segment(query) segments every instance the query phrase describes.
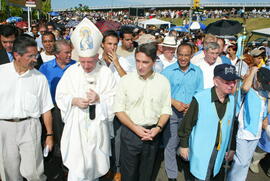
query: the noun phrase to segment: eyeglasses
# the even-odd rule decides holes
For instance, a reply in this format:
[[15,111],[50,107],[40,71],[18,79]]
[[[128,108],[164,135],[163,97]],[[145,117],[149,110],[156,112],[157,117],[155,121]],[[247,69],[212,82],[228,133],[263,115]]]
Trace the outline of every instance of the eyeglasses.
[[30,59],[38,59],[38,55],[39,57],[38,53],[37,55],[32,55],[26,56]]

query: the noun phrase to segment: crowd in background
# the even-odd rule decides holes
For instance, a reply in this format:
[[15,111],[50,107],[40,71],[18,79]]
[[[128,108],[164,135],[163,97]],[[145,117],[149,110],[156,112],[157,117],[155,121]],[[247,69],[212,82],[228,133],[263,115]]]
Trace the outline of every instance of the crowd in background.
[[[22,35],[34,39],[37,44],[38,50],[36,61],[35,68],[45,75],[49,82],[50,92],[52,96],[52,104],[54,105],[52,117],[61,121],[61,116],[57,101],[59,101],[62,111],[62,106],[66,104],[65,99],[66,92],[70,84],[77,84],[78,82],[74,81],[72,75],[76,75],[71,72],[74,68],[73,64],[79,62],[87,73],[92,71],[87,72],[83,64],[84,60],[75,45],[70,42],[72,35],[76,30],[76,27],[83,17],[87,17],[97,24],[105,20],[110,20],[117,21],[121,23],[116,29],[103,31],[100,29],[103,34],[103,38],[98,48],[98,52],[89,57],[98,60],[98,66],[103,67],[109,67],[111,73],[104,69],[104,75],[113,75],[119,84],[124,83],[116,94],[121,94],[118,92],[129,90],[128,82],[141,82],[137,85],[142,85],[143,80],[132,77],[122,79],[120,78],[132,72],[137,72],[141,75],[145,69],[140,70],[139,64],[146,63],[138,59],[137,55],[148,56],[153,64],[149,69],[149,73],[157,72],[163,74],[167,79],[160,77],[156,81],[162,81],[165,85],[170,84],[183,90],[177,92],[178,96],[170,97],[169,91],[169,87],[159,85],[160,95],[158,102],[154,102],[156,97],[149,99],[142,97],[143,101],[150,102],[158,107],[161,102],[165,104],[170,108],[173,107],[174,112],[166,127],[166,122],[169,118],[169,115],[172,114],[170,109],[164,111],[167,117],[163,120],[154,124],[141,126],[146,129],[145,134],[142,138],[146,140],[143,144],[149,141],[155,141],[155,136],[164,131],[163,137],[165,161],[165,169],[169,180],[176,180],[178,173],[178,168],[175,160],[176,152],[180,152],[180,155],[185,159],[189,159],[184,150],[178,151],[179,142],[179,138],[188,142],[188,140],[183,133],[195,125],[183,125],[179,128],[179,122],[188,120],[183,115],[192,116],[194,112],[188,111],[192,104],[192,109],[196,110],[196,105],[200,106],[202,99],[204,104],[204,98],[198,97],[198,102],[194,103],[193,95],[200,90],[210,88],[215,88],[225,84],[234,87],[237,79],[249,80],[248,88],[244,90],[248,92],[253,84],[256,84],[256,79],[253,80],[255,74],[260,68],[269,66],[270,56],[270,40],[266,39],[261,45],[252,45],[244,47],[243,55],[239,56],[236,51],[240,45],[237,42],[237,36],[232,36],[228,38],[221,37],[210,34],[206,34],[200,29],[191,30],[190,32],[179,32],[175,30],[171,30],[167,27],[149,26],[145,29],[137,25],[139,17],[130,17],[128,11],[119,11],[111,12],[100,12],[100,11],[85,13],[61,12],[60,16],[52,18],[51,22],[41,21],[34,21],[31,25],[31,32],[27,32],[27,27],[22,27],[18,28],[11,25],[0,25],[1,42],[2,58],[0,58],[0,63],[5,64],[13,61],[17,62],[22,55],[14,57],[14,52],[13,43],[16,37]],[[264,121],[260,116],[260,126],[256,125],[259,136],[254,137],[255,142],[248,155],[244,155],[248,158],[243,164],[242,160],[237,162],[237,156],[241,155],[236,144],[237,139],[246,140],[253,139],[253,135],[247,138],[244,136],[236,138],[236,133],[234,134],[232,146],[238,155],[234,157],[234,164],[233,169],[235,173],[230,173],[230,181],[233,181],[237,177],[237,172],[242,170],[241,174],[238,174],[244,181],[247,176],[248,169],[254,152],[259,154],[261,160],[265,155],[261,156],[260,152],[269,152],[255,150],[260,138],[261,129],[269,130],[268,120]],[[120,141],[126,145],[125,151],[121,150],[121,154],[127,152],[120,165],[116,157],[111,168],[116,167],[113,171],[117,173],[123,174],[123,181],[132,180],[136,180],[136,175],[142,174],[146,178],[151,178],[152,172],[144,172],[138,169],[136,164],[130,167],[133,172],[130,174],[129,168],[124,166],[129,165],[129,160],[137,159],[128,154],[129,148],[129,140],[125,140],[126,136],[122,136]],[[47,138],[54,135],[56,137],[54,154],[57,165],[45,160],[45,172],[52,178],[58,176],[61,172],[61,178],[66,178],[66,174],[67,170],[63,167],[60,150],[60,143],[61,135],[64,127],[64,123],[58,124],[52,134],[47,132]],[[243,9],[237,10],[233,8],[229,10],[202,10],[201,15],[208,18],[235,17],[241,17],[246,13],[248,17],[270,17],[270,12],[265,9],[246,11],[245,13]],[[145,16],[151,18],[156,17],[187,18],[188,10],[154,10],[145,12]],[[129,130],[127,123],[122,120],[119,112],[123,113],[127,106],[120,105],[126,100],[121,98],[121,95],[117,95],[120,101],[115,103],[117,109],[116,114],[124,127],[122,127],[126,133],[137,138],[138,134]],[[194,76],[181,82],[176,83],[172,72],[177,69],[182,73],[180,77],[193,71],[196,71],[196,81]],[[83,49],[92,43],[87,36],[91,33],[86,29],[78,33],[90,43],[86,43],[81,41],[79,47]],[[57,94],[56,88],[59,80],[61,82],[61,76],[69,75],[71,77],[65,77],[65,86],[61,85],[62,97]],[[223,134],[221,133],[221,122],[217,132],[215,148],[219,151],[222,137],[218,136]],[[73,107],[77,106],[79,110],[83,110],[89,106],[89,104],[83,106],[79,98],[71,102]],[[151,164],[155,165],[155,154],[151,156],[151,163],[144,164],[141,168],[152,169]],[[256,173],[259,160],[254,157],[252,161],[253,166],[251,170]],[[234,76],[232,80],[225,80],[226,76],[219,71],[227,72],[227,69]],[[76,178],[76,165],[73,161],[72,170],[69,179]],[[105,101],[97,96],[95,92],[88,97],[94,96],[94,101],[99,102]],[[114,89],[112,82],[111,87],[102,84],[108,93]],[[130,109],[128,113],[132,112],[134,120],[139,116],[134,110]],[[152,148],[155,153],[159,147],[158,140]],[[240,125],[239,132],[245,135],[243,125]],[[149,87],[148,97],[153,95],[149,92],[157,87]],[[164,91],[167,91],[166,98],[169,100],[161,99],[161,95],[165,97]],[[105,83],[110,76],[101,77]],[[54,171],[49,171],[49,164],[53,165]],[[157,116],[159,110],[154,110],[153,117]],[[144,92],[146,87],[136,87]],[[225,153],[219,158],[222,163]],[[173,128],[170,133],[166,132],[168,128]],[[228,156],[233,160],[233,155],[226,155],[226,160]],[[232,92],[224,93],[224,97],[232,93]],[[116,139],[118,130],[114,128]],[[220,65],[220,71],[214,68]],[[67,25],[72,20],[75,24]],[[234,68],[238,72],[239,78],[235,73]],[[149,106],[149,112],[151,112],[153,107]],[[250,108],[239,107],[241,110]],[[190,89],[194,90],[191,94],[188,90]],[[172,124],[176,119],[177,125]],[[67,70],[70,74],[63,74]],[[230,125],[230,120],[228,116],[228,125]],[[121,149],[116,145],[114,149]],[[258,110],[259,114],[261,115],[262,110]],[[94,174],[90,176],[95,180]],[[122,165],[121,172],[118,168]],[[136,120],[140,124],[142,120]],[[147,133],[146,135],[147,130],[154,131]],[[270,176],[270,168],[267,174]],[[69,66],[72,66],[72,70],[70,71]],[[182,115],[175,115],[174,113],[178,113]],[[211,173],[206,175],[212,177]],[[207,92],[208,97],[211,92]],[[119,177],[114,179],[119,181]],[[149,78],[142,75],[145,79]],[[171,93],[175,92],[172,88]],[[197,178],[201,177],[194,174]],[[230,114],[232,117],[232,108]],[[76,162],[76,153],[74,159]],[[218,80],[214,79],[219,76]],[[260,100],[266,101],[265,98]],[[158,85],[155,81],[154,85]],[[89,107],[89,115],[91,112]],[[181,143],[181,147],[185,146]],[[223,152],[225,146],[223,144]],[[145,49],[152,52],[147,52]],[[172,104],[170,101],[172,97]],[[90,126],[86,124],[85,127]],[[98,165],[103,163],[96,163]]]

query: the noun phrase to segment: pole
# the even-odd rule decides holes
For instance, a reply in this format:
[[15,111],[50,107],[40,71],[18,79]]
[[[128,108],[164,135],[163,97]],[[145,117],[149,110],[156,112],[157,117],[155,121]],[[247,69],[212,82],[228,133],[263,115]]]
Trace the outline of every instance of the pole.
[[29,6],[28,8],[28,12],[27,10],[28,14],[28,32],[30,32],[30,12],[31,8]]
[[189,18],[189,26],[188,30],[190,34],[190,28],[192,21],[192,16],[193,12],[192,8],[193,4],[193,0],[190,0],[190,5]]
[[[236,112],[238,100],[239,96],[241,96],[240,84],[240,80],[239,82],[238,80],[235,95],[234,105],[234,109],[233,116],[232,125],[231,129],[227,151],[227,153],[229,153],[231,146],[232,137],[234,129],[234,125],[235,121],[239,121],[234,118],[238,118],[239,113],[237,114]],[[244,18],[243,30],[243,34],[242,35],[243,37],[241,43],[242,50],[241,48],[240,64],[238,72],[238,74],[241,78],[241,76],[243,61],[244,58],[243,58],[246,35],[247,35],[246,29],[245,20]],[[226,160],[225,167],[224,181],[227,181],[228,170],[229,166],[229,161]],[[240,108],[241,110],[242,105],[244,100],[241,99]],[[240,110],[239,111],[240,113]]]
[[37,19],[40,20],[40,13],[38,9],[37,12]]

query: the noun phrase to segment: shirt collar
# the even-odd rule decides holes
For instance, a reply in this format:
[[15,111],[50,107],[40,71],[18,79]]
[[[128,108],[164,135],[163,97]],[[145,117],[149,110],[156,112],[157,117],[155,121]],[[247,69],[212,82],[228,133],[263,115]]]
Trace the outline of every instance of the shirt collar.
[[156,73],[153,71],[153,73],[146,79],[142,79],[144,78],[137,73],[138,78],[141,80],[147,80],[154,79]]
[[[52,65],[55,69],[55,67],[59,67],[60,68],[58,64],[57,63],[56,59],[57,58],[53,59]],[[66,67],[65,65],[64,69],[69,66],[75,63],[72,59],[67,65],[66,63]]]
[[[176,62],[172,65],[172,69],[175,70],[179,70],[183,72],[181,68],[180,67],[178,60],[177,62]],[[194,67],[194,66],[191,62],[188,67],[187,71],[184,72],[189,72],[191,70],[195,70]]]
[[[217,102],[217,101],[221,103],[216,93],[215,88],[216,87],[212,87],[211,90],[211,101],[213,102]],[[225,98],[223,103],[221,104],[224,104],[228,102],[229,101],[229,97],[228,94]]]

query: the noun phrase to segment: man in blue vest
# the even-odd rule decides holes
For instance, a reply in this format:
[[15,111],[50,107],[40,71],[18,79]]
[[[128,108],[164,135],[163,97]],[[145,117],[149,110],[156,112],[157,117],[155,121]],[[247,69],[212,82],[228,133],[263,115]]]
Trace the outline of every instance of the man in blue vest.
[[255,66],[250,69],[250,71],[248,75],[243,82],[242,89],[241,87],[244,102],[240,108],[238,119],[239,125],[236,142],[237,142],[236,151],[233,161],[232,167],[228,175],[228,181],[245,181],[248,173],[248,169],[250,165],[252,157],[261,136],[262,132],[262,124],[263,120],[267,117],[268,100],[270,88],[270,70],[265,67],[259,68]]
[[194,96],[189,109],[186,114],[179,129],[180,143],[180,155],[186,160],[190,160],[190,173],[194,176],[194,180],[209,180],[216,176],[219,172],[224,158],[226,154],[226,159],[231,160],[235,151],[230,151],[227,155],[226,150],[228,145],[232,124],[234,105],[234,97],[231,95],[236,85],[236,80],[240,78],[236,75],[236,71],[234,65],[224,64],[220,64],[215,67],[214,72],[214,87],[201,91]]

